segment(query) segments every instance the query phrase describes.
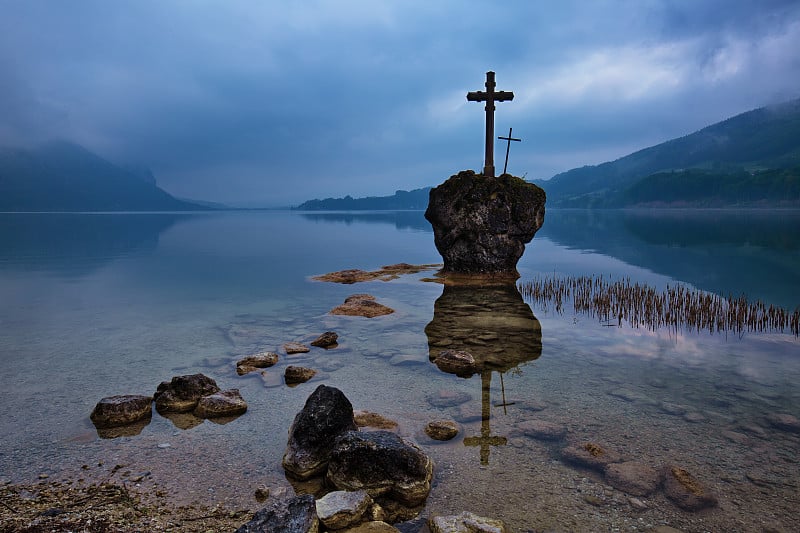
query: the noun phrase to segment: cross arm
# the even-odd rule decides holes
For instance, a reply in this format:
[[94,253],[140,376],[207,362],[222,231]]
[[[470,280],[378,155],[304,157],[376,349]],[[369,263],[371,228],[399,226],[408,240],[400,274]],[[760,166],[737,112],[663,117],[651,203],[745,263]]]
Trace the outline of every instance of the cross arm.
[[485,92],[481,91],[474,91],[472,92],[468,92],[467,96],[467,100],[470,101],[486,101],[487,97]]

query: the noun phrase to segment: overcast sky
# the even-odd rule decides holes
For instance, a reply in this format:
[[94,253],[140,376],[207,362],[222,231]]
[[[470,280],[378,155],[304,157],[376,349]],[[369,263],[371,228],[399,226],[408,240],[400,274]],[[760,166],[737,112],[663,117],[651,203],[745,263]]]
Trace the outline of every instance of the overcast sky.
[[[27,145],[55,138],[73,141],[116,163],[151,167],[160,185],[176,196],[245,205],[294,205],[311,198],[380,195],[437,184],[462,169],[483,169],[484,104],[466,101],[467,91],[482,90],[487,69],[496,71],[498,90],[514,91],[515,100],[496,104],[496,136],[512,131],[523,142],[512,144],[509,172],[529,178],[546,178],[575,167],[600,163],[693,131],[747,110],[800,97],[800,1],[756,0],[501,1],[437,0],[227,1],[128,0],[0,0],[0,145]],[[498,140],[495,162],[501,171],[505,146]]]

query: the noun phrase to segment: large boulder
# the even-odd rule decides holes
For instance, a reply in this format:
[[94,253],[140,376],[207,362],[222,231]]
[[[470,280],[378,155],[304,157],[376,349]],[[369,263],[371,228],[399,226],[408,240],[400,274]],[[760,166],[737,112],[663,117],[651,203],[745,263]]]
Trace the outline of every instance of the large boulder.
[[286,473],[292,477],[302,480],[321,475],[325,473],[334,443],[337,437],[349,431],[357,429],[352,404],[339,389],[321,384],[308,398],[303,408],[296,416],[289,431],[289,439],[282,463]]
[[362,521],[370,506],[373,502],[371,497],[364,491],[333,491],[316,501],[317,515],[324,526],[331,530],[341,529],[355,525]]
[[175,376],[168,382],[162,382],[154,395],[156,410],[160,413],[180,413],[193,411],[202,397],[217,393],[220,389],[214,380],[202,374]]
[[388,431],[379,430],[368,432],[348,431],[338,438],[330,456],[326,480],[333,486],[340,490],[356,491],[364,490],[373,497],[384,496],[409,507],[419,506],[424,503],[430,490],[433,468],[433,462],[420,448],[406,441],[396,434]]
[[123,426],[135,423],[150,418],[152,414],[152,397],[139,395],[119,395],[103,398],[97,403],[90,416],[91,420],[98,429],[102,429]]
[[529,243],[544,221],[546,196],[542,189],[517,177],[506,174],[496,177],[483,176],[467,170],[451,177],[439,186],[432,189],[425,217],[433,226],[435,246],[444,259],[444,272],[474,274],[503,274],[518,276],[516,269],[517,262],[524,252],[525,244]]
[[319,529],[319,521],[316,511],[315,497],[309,494],[286,499],[272,499],[267,506],[256,512],[251,520],[237,529],[235,533],[317,533]]

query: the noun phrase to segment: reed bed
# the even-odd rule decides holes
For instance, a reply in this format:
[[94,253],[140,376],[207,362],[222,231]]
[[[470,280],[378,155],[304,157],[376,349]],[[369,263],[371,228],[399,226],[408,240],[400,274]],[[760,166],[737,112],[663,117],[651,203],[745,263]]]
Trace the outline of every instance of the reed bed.
[[557,313],[563,314],[565,302],[571,303],[575,312],[585,314],[620,326],[625,322],[636,328],[645,327],[654,331],[661,328],[669,328],[677,332],[685,329],[689,331],[716,333],[732,332],[741,335],[746,332],[791,332],[796,338],[800,333],[800,306],[792,312],[773,305],[768,306],[760,301],[750,302],[744,295],[737,297],[730,295],[726,298],[677,284],[660,291],[646,284],[632,283],[629,278],[613,281],[600,276],[538,278],[519,284],[519,290],[526,300],[546,309],[552,303]]

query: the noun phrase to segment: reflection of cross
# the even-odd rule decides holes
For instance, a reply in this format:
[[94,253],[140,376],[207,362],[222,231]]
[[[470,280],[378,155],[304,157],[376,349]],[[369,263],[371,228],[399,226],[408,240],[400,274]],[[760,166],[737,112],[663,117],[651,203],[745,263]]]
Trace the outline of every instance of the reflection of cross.
[[507,166],[511,141],[522,141],[518,138],[511,138],[512,129],[510,127],[508,137],[499,136],[498,139],[507,140],[507,147],[503,174],[506,174],[507,170]]
[[507,437],[491,436],[490,424],[491,412],[490,387],[491,381],[491,371],[486,370],[481,373],[482,389],[482,412],[481,437],[466,437],[463,442],[467,446],[480,446],[480,456],[481,464],[488,465],[489,462],[490,446],[496,446],[507,445]]
[[489,177],[494,177],[495,170],[493,157],[494,137],[494,121],[495,101],[512,101],[514,96],[513,92],[507,91],[495,91],[495,74],[492,70],[486,73],[486,92],[481,91],[469,92],[467,95],[467,101],[485,101],[486,119],[485,160],[483,175]]

